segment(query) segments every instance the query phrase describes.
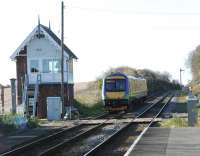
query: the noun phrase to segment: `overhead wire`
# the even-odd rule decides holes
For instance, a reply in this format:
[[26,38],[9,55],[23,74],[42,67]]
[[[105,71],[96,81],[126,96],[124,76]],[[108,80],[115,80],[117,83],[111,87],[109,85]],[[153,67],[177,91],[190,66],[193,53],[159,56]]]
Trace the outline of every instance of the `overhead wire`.
[[200,14],[200,12],[177,12],[179,11],[175,12],[168,12],[162,11],[164,12],[156,11],[144,11],[128,10],[113,9],[99,8],[91,8],[87,7],[71,6],[66,6],[66,8],[71,9],[77,9],[85,11],[99,12],[118,13],[127,14],[144,15],[170,15],[187,16],[199,16]]

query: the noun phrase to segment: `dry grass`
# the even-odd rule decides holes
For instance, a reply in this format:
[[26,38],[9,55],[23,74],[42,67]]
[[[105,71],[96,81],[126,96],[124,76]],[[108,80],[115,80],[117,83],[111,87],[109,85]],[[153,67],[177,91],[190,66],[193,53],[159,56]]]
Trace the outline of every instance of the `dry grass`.
[[170,119],[166,119],[159,123],[160,128],[161,127],[170,128],[174,128],[187,127],[187,122],[185,118],[175,117],[174,117]]
[[85,105],[89,107],[91,107],[95,104],[101,101],[101,96],[100,92],[101,93],[99,89],[98,90],[98,86],[97,82],[93,82],[94,81],[90,82],[83,83],[77,84],[75,84],[75,99]]
[[92,82],[88,82],[75,84],[75,107],[77,107],[78,108],[81,115],[85,117],[86,116],[95,116],[100,114],[104,112],[105,111],[102,104],[101,99],[101,92],[98,87],[98,83],[93,81]]
[[199,83],[195,83],[193,84],[192,85],[192,93],[195,94],[200,94],[200,84]]
[[186,103],[187,101],[187,96],[179,96],[176,98],[176,102],[179,103]]

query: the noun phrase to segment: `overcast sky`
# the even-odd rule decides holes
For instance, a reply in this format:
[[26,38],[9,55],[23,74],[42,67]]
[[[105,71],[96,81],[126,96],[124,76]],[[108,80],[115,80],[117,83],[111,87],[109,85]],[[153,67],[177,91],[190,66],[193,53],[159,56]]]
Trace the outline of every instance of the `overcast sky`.
[[[185,67],[185,62],[189,53],[197,47],[200,43],[200,0],[83,0],[65,0],[65,43],[79,58],[74,67],[76,82],[93,80],[104,71],[111,67],[115,67],[123,65],[135,68],[146,68],[158,71],[166,71],[170,73],[174,79],[179,79],[179,71],[180,67],[186,69],[182,76],[185,84],[191,77],[188,71]],[[0,83],[5,84],[9,84],[9,79],[16,76],[15,69],[16,71],[15,63],[10,60],[10,56],[37,24],[37,18],[39,14],[41,23],[48,26],[49,20],[51,21],[51,27],[54,32],[60,36],[60,10],[61,0],[19,0],[15,1],[11,0],[2,0],[0,3],[0,17],[1,21],[0,38],[1,43],[0,50],[0,68],[1,74],[0,79]]]

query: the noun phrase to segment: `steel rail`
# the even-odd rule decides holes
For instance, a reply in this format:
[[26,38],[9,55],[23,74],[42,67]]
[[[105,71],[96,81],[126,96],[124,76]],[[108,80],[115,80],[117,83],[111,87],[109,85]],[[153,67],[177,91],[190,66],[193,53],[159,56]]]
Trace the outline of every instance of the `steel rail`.
[[82,133],[78,134],[72,138],[68,140],[66,140],[52,147],[51,147],[48,149],[37,155],[39,156],[43,156],[50,155],[56,151],[62,148],[67,145],[71,145],[70,144],[75,142],[79,140],[80,138],[88,135],[97,129],[107,124],[104,123],[102,123],[93,128],[89,129],[89,130]]
[[[36,145],[41,144],[49,141],[50,140],[60,136],[60,135],[64,135],[63,134],[78,128],[84,125],[88,125],[86,124],[81,124],[68,128],[65,127],[67,126],[63,126],[52,131],[55,131],[53,132],[52,132],[48,135],[42,136],[42,139],[41,136],[35,137],[35,138],[18,145],[19,146],[15,147],[12,149],[8,151],[1,154],[0,155],[1,156],[9,156],[14,155],[18,153],[23,152],[27,150],[33,146],[38,146]],[[101,119],[109,115],[108,113],[104,113],[104,114],[98,116],[92,119],[95,119],[93,120],[97,119]],[[94,124],[87,124],[90,125],[96,125]],[[64,129],[65,128],[67,129]]]
[[24,145],[13,149],[7,152],[1,154],[0,156],[8,156],[15,155],[19,153],[23,152],[30,149],[31,147],[36,146],[43,143],[48,142],[48,141],[56,138],[63,135],[63,134],[74,130],[81,127],[81,126],[88,125],[96,125],[94,124],[80,124],[80,125],[72,127],[65,129],[62,130],[49,135],[33,141],[28,143]]
[[132,152],[139,141],[142,137],[147,131],[151,125],[152,125],[155,120],[161,113],[164,109],[169,103],[173,97],[173,95],[170,97],[169,98],[163,106],[158,113],[152,120],[149,124],[142,132],[133,143],[126,153],[125,152],[124,156],[129,156],[131,152]]
[[[96,126],[95,127],[88,130],[84,132],[78,134],[72,138],[59,143],[60,144],[55,145],[39,154],[38,156],[43,156],[51,154],[56,151],[69,144],[79,140],[81,138],[90,134],[99,128],[105,125],[110,125],[106,123],[109,119],[108,119],[106,120],[100,124]],[[122,114],[118,114],[118,116],[124,115]]]
[[[101,143],[85,154],[83,155],[86,156],[91,156],[95,155],[95,153],[99,151],[104,146],[108,143],[112,141],[112,139],[118,135],[123,131],[127,129],[127,128],[133,124],[133,122],[129,122],[131,123],[128,123],[123,127],[109,137]],[[156,116],[152,118],[152,119],[148,125],[145,129],[147,130],[152,124],[155,120],[160,114],[163,110],[167,104],[168,104],[172,97],[170,97],[168,101],[164,104],[160,110],[156,115]],[[163,98],[151,106],[149,108],[147,111],[142,111],[144,112],[136,117],[141,117],[143,115],[153,107],[158,104],[162,102],[167,96],[164,96]]]
[[[98,125],[94,127],[94,130],[100,126],[106,123],[108,119],[103,122],[104,123],[98,124],[85,124],[83,123],[76,126],[71,127],[66,129],[63,129],[59,131],[44,137],[38,139],[27,143],[28,144],[23,145],[13,149],[1,154],[0,156],[10,156],[22,153],[27,151],[31,149],[36,146],[43,144],[44,144],[49,141],[57,138],[58,137],[59,137],[69,132],[79,128],[82,126],[87,125],[85,126],[90,125]],[[106,116],[109,114],[105,114],[100,116],[99,116],[93,119],[98,119]],[[84,135],[84,132],[80,134],[80,135]],[[74,137],[78,137],[78,135],[77,135]],[[118,115],[123,115],[121,114],[120,114]]]

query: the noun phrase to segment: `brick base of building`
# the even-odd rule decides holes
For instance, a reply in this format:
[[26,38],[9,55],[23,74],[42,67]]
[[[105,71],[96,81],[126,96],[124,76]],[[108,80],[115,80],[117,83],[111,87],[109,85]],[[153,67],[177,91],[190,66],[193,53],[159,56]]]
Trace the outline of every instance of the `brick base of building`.
[[[37,108],[37,117],[42,118],[46,118],[47,116],[47,97],[61,97],[61,84],[40,84],[39,88],[39,92]],[[68,105],[73,104],[74,96],[74,85],[72,84],[64,84],[64,105],[66,106],[70,106]]]

